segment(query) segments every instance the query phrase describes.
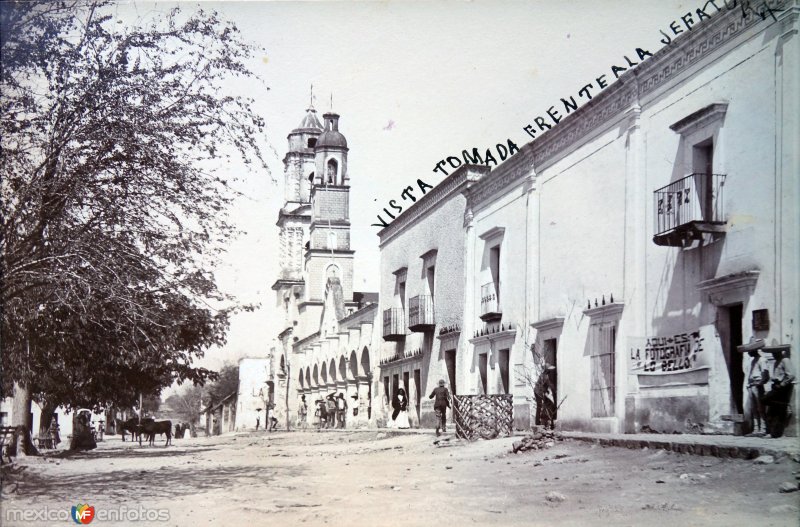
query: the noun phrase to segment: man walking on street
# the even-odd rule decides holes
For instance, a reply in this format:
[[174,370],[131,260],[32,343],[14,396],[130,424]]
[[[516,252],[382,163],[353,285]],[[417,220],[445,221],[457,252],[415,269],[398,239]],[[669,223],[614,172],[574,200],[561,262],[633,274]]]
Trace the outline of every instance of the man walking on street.
[[446,434],[446,411],[450,406],[450,398],[448,389],[445,386],[445,381],[440,378],[438,387],[434,388],[433,392],[430,394],[429,399],[434,399],[434,409],[438,420],[436,430],[436,435],[440,436],[440,430]]

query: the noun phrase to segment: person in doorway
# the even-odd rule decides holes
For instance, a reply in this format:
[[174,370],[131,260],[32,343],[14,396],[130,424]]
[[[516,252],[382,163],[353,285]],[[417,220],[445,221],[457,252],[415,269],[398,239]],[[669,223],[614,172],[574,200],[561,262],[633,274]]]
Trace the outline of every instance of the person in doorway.
[[553,428],[556,406],[554,399],[554,392],[551,375],[555,371],[555,367],[546,363],[543,371],[539,376],[534,387],[534,394],[536,406],[535,424],[542,426]]
[[343,394],[340,392],[336,401],[337,421],[338,428],[345,428],[346,413],[348,406]]
[[392,407],[393,405],[393,428],[406,429],[410,428],[407,409],[408,405],[408,400],[404,388],[399,388],[393,400]]
[[792,371],[790,361],[784,355],[784,350],[788,351],[788,347],[776,347],[770,350],[774,360],[773,372],[771,376],[772,382],[771,390],[764,395],[761,401],[763,406],[766,410],[766,423],[767,433],[774,438],[782,437],[785,428],[788,406],[791,399],[795,377]]
[[450,397],[448,389],[446,388],[444,379],[440,379],[438,382],[438,386],[433,390],[428,399],[434,399],[434,409],[437,420],[436,435],[438,436],[442,433],[446,433],[446,416],[447,410],[450,406]]
[[765,392],[765,386],[769,380],[769,372],[764,359],[760,354],[758,349],[752,349],[747,352],[751,359],[748,370],[747,385],[748,397],[751,409],[750,426],[753,432],[757,434],[765,434],[764,429],[762,427],[762,420],[766,424],[765,416],[762,402]]
[[329,394],[326,399],[326,404],[327,418],[326,428],[335,428],[336,424],[336,403],[334,399],[334,394]]
[[256,421],[256,430],[259,430],[260,426],[260,416],[257,416]]

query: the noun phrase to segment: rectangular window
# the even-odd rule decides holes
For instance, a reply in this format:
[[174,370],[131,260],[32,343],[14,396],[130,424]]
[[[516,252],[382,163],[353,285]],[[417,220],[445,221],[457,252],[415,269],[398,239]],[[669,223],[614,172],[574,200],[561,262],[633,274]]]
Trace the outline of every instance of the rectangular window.
[[492,280],[494,284],[495,293],[498,307],[500,303],[500,246],[498,245],[490,249],[490,259],[489,263]]
[[713,210],[713,193],[712,189],[713,179],[713,137],[706,140],[693,146],[692,153],[692,166],[695,182],[695,191],[700,209],[701,219],[708,221],[714,221]]
[[593,342],[591,348],[591,405],[592,417],[614,417],[615,393],[615,355],[616,331],[616,322],[591,325],[591,330]]
[[429,266],[426,271],[427,285],[428,289],[428,293],[433,301],[434,297],[434,290],[435,270],[435,266]]

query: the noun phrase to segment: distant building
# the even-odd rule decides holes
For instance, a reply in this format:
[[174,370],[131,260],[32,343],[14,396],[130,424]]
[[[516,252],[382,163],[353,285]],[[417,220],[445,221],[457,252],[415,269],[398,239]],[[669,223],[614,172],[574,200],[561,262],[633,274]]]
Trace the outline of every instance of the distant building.
[[237,400],[237,392],[233,392],[218,402],[207,406],[203,412],[205,415],[205,430],[207,436],[216,435],[235,431]]
[[314,400],[333,393],[346,395],[348,403],[348,426],[365,425],[372,414],[372,397],[377,391],[372,389],[375,340],[373,333],[377,294],[353,291],[354,250],[350,247],[348,142],[339,129],[339,115],[331,112],[324,115],[324,129],[313,107],[309,107],[299,126],[288,135],[288,151],[284,159],[284,204],[279,212],[277,224],[280,230],[280,275],[271,288],[276,292],[276,305],[283,318],[283,326],[270,350],[270,370],[262,375],[260,368],[249,362],[240,364],[240,398],[241,410],[245,412],[237,423],[237,428],[255,428],[255,396],[245,392],[246,384],[253,393],[267,385],[280,427],[296,425],[299,400],[305,394],[311,422],[314,412]]
[[235,430],[242,430],[255,428],[258,419],[259,426],[263,428],[266,420],[268,405],[275,402],[274,376],[272,370],[272,358],[243,358],[239,360],[239,386],[236,403]]

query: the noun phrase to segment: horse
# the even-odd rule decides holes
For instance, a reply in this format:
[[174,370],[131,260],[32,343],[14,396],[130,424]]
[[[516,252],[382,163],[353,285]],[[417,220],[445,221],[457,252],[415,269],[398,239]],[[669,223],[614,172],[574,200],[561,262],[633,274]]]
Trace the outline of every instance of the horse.
[[166,440],[165,447],[171,444],[172,434],[172,423],[170,420],[162,421],[152,421],[142,424],[141,427],[142,432],[148,434],[150,446],[154,446],[155,436],[157,434],[166,434]]

